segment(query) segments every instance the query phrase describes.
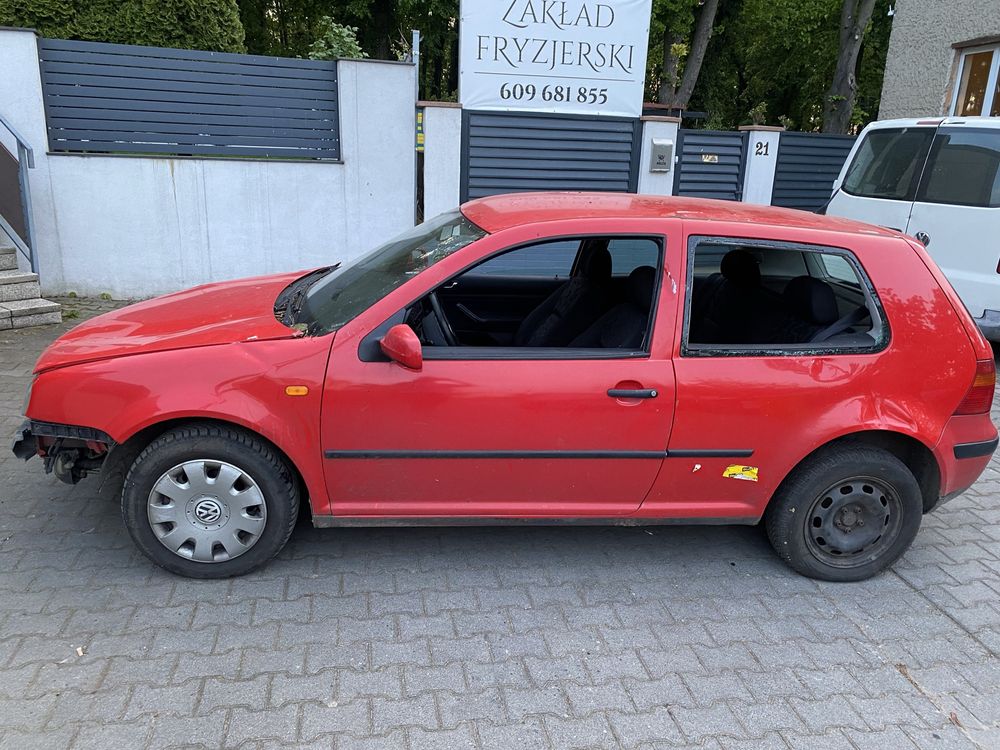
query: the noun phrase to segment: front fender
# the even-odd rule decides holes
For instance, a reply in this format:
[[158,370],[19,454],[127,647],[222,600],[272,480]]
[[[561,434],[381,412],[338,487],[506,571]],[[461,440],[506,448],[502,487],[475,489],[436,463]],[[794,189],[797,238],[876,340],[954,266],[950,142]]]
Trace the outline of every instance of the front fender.
[[[68,366],[41,373],[34,383],[26,415],[35,420],[90,427],[103,431],[120,444],[150,426],[176,419],[212,419],[234,423],[263,436],[284,452],[302,475],[313,503],[327,505],[319,437],[321,390],[333,336],[246,342],[127,356]],[[291,385],[307,387],[307,395],[289,397],[284,390]]]

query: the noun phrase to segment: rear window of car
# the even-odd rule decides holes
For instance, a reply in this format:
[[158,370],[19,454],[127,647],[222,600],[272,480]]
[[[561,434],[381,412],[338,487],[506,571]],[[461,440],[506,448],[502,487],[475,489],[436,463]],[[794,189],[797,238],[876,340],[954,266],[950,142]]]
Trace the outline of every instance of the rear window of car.
[[866,134],[845,176],[841,189],[848,194],[863,197],[910,201],[914,199],[917,185],[935,130],[929,127],[872,130]]
[[982,207],[1000,207],[1000,129],[959,130],[941,128],[935,136],[916,198],[918,202],[938,203]]

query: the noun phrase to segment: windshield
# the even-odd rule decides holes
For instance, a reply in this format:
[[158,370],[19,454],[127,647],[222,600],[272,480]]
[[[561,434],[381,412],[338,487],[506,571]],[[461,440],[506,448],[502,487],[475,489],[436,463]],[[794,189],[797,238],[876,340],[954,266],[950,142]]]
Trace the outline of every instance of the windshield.
[[344,264],[316,282],[307,292],[294,322],[305,325],[309,335],[320,335],[336,330],[414,276],[485,235],[484,231],[470,222],[456,209],[438,216],[411,229],[369,253]]

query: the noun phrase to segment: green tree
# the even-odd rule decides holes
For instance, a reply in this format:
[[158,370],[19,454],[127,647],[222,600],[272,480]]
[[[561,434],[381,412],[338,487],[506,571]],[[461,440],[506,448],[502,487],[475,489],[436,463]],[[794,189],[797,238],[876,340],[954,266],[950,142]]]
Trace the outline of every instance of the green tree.
[[48,37],[168,47],[238,52],[244,51],[244,33],[236,0],[0,0],[0,25],[29,27]]
[[358,28],[335,23],[330,17],[322,17],[319,22],[319,36],[310,47],[308,57],[315,60],[330,60],[340,58],[364,58],[368,56],[362,49],[357,38]]
[[695,89],[713,31],[720,0],[654,0],[651,22],[650,43],[647,60],[647,80],[646,87],[650,97],[661,103],[680,110],[686,109]]
[[[742,0],[721,6],[698,86],[692,98],[692,108],[706,110],[710,127],[729,128],[763,118],[767,124],[783,124],[791,129],[818,130],[822,127],[825,99],[837,65],[839,42],[838,24],[843,0]],[[859,51],[856,69],[857,95],[847,129],[852,131],[871,120],[877,112],[891,22],[888,12],[890,0],[876,0],[872,21]]]
[[860,59],[860,54],[866,32],[874,10],[875,0],[843,0],[839,29],[839,41],[838,54],[832,82],[826,93],[823,121],[823,131],[830,133],[846,133],[850,125],[858,88],[857,69]]

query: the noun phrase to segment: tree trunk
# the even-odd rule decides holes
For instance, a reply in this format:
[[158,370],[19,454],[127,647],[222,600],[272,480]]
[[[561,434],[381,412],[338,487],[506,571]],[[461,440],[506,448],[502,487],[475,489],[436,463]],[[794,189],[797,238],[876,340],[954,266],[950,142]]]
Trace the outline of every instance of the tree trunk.
[[838,57],[833,79],[825,98],[822,132],[846,134],[850,125],[857,89],[856,68],[865,30],[869,23],[874,9],[875,0],[843,0],[841,18]]
[[371,38],[374,40],[372,54],[373,59],[390,59],[390,36],[394,33],[396,17],[396,0],[375,0],[371,18],[372,29]]
[[719,0],[706,0],[699,13],[689,52],[684,67],[683,76],[678,87],[678,60],[672,52],[673,43],[679,42],[680,38],[665,32],[664,38],[663,69],[663,81],[660,88],[659,102],[681,110],[686,109],[695,88],[713,30]]

